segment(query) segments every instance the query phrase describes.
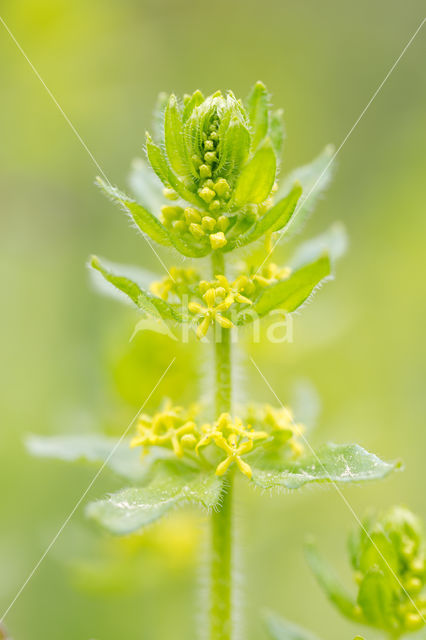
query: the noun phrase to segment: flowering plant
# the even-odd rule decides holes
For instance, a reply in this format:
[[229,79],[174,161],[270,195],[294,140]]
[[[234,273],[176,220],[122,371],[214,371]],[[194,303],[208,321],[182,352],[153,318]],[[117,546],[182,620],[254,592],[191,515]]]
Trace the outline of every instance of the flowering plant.
[[[250,405],[237,410],[232,393],[233,368],[232,337],[237,328],[259,321],[279,309],[286,317],[301,307],[321,284],[331,279],[337,239],[334,232],[298,251],[292,264],[279,266],[269,261],[274,245],[283,234],[289,235],[301,225],[319,192],[326,187],[331,150],[327,147],[313,163],[295,171],[277,183],[284,134],[281,111],[271,111],[269,95],[264,85],[258,81],[245,102],[218,92],[206,98],[198,91],[180,101],[174,95],[161,97],[155,116],[155,132],[146,138],[146,155],[154,175],[144,163],[138,163],[131,177],[137,196],[136,200],[98,178],[99,187],[123,208],[147,241],[170,249],[187,259],[200,260],[198,265],[171,267],[166,277],[147,286],[131,275],[135,270],[120,270],[93,256],[90,261],[91,270],[110,287],[132,302],[141,313],[142,328],[186,326],[214,351],[214,407],[196,405],[185,408],[168,401],[153,415],[140,415],[132,438],[122,440],[111,455],[111,439],[96,435],[31,439],[30,448],[35,454],[71,460],[85,458],[108,466],[132,485],[88,506],[88,515],[114,534],[130,534],[157,520],[177,506],[190,503],[210,510],[210,586],[206,625],[209,640],[230,640],[237,631],[233,577],[233,490],[235,475],[240,475],[254,487],[265,490],[298,489],[310,483],[353,483],[385,477],[396,465],[382,461],[356,444],[326,444],[314,452],[305,438],[303,427],[286,407]],[[263,245],[262,264],[250,263],[249,244],[257,254]],[[244,248],[246,262],[241,265],[240,249]]]

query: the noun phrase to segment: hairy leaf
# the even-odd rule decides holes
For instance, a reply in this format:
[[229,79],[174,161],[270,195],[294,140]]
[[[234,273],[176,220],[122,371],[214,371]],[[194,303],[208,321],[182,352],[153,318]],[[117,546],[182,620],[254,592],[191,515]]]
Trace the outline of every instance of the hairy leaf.
[[173,320],[179,322],[183,319],[181,314],[176,307],[142,289],[140,286],[125,276],[117,275],[102,265],[98,257],[93,256],[90,261],[90,266],[101,274],[108,283],[124,294],[142,311],[148,316],[165,320]]
[[330,443],[319,448],[314,455],[309,454],[295,461],[286,460],[272,464],[265,458],[262,462],[261,458],[253,462],[253,483],[263,489],[272,489],[277,488],[298,489],[309,483],[333,483],[346,484],[381,479],[399,467],[398,463],[392,463],[384,462],[375,455],[355,444],[338,445]]
[[271,613],[267,613],[264,618],[266,627],[271,640],[319,640],[317,636],[308,631],[277,616]]
[[215,177],[225,176],[227,180],[235,178],[246,160],[248,155],[250,143],[250,134],[247,128],[238,117],[233,117],[224,131],[222,132],[225,126],[225,121],[221,122],[219,130],[219,143],[218,147],[219,163],[215,172]]
[[174,170],[178,176],[188,176],[190,172],[189,166],[183,134],[183,122],[182,117],[176,97],[172,94],[169,99],[165,112],[164,118],[165,136],[165,146],[167,154],[172,170]]
[[204,204],[198,196],[187,188],[170,167],[163,151],[158,145],[154,143],[151,137],[147,133],[146,140],[146,149],[149,162],[157,175],[166,187],[171,187],[185,200],[199,206]]
[[261,217],[256,222],[246,233],[239,234],[235,237],[234,241],[228,242],[224,250],[226,252],[230,251],[238,247],[242,247],[262,237],[267,231],[275,231],[284,227],[288,224],[295,210],[297,203],[302,191],[300,186],[295,185],[289,194],[278,202]]
[[140,488],[132,488],[126,489],[112,495],[108,498],[88,505],[87,514],[112,533],[120,535],[124,535],[138,530],[157,520],[176,507],[191,503],[209,509],[216,507],[219,501],[224,482],[212,473],[204,473],[194,469],[180,461],[162,462],[150,485]]
[[354,621],[358,622],[362,620],[356,607],[356,603],[343,587],[332,569],[323,559],[319,554],[316,548],[312,543],[306,546],[306,556],[311,569],[320,585],[329,599],[344,616]]
[[250,308],[249,313],[242,312],[237,322],[239,324],[244,324],[248,321],[252,320],[255,315],[262,317],[274,309],[280,308],[289,313],[293,312],[303,304],[309,297],[320,283],[330,276],[331,272],[330,262],[327,255],[322,258],[296,271],[286,279],[271,285],[264,289],[256,303]]
[[267,90],[263,83],[259,81],[253,87],[247,101],[248,112],[252,133],[252,149],[255,150],[266,136],[268,132],[269,122],[269,98]]
[[171,241],[168,232],[157,218],[141,205],[122,192],[104,182],[101,178],[97,178],[97,183],[106,194],[117,203],[121,205],[124,209],[131,217],[139,229],[150,237],[156,242],[165,246],[171,246]]
[[271,141],[267,138],[257,150],[253,156],[243,167],[238,178],[233,197],[233,203],[237,208],[246,204],[261,204],[269,195],[275,182],[276,168],[276,156]]
[[56,459],[71,462],[83,461],[105,466],[118,475],[133,482],[142,482],[148,477],[155,462],[161,459],[166,459],[170,457],[169,452],[161,448],[152,448],[150,452],[142,458],[139,450],[131,449],[128,437],[119,443],[119,438],[108,437],[101,434],[85,434],[83,435],[37,436],[29,436],[26,441],[27,450],[33,455],[38,457]]

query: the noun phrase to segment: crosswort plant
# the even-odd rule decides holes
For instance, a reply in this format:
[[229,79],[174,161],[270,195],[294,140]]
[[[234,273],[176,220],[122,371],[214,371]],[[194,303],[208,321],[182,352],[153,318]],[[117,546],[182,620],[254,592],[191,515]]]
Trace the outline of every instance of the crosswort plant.
[[257,404],[235,405],[233,389],[235,362],[233,350],[236,332],[277,312],[291,318],[321,285],[332,278],[335,259],[342,251],[345,239],[339,226],[297,250],[289,264],[277,265],[270,259],[275,243],[284,236],[289,237],[303,224],[315,201],[328,183],[333,149],[328,146],[315,160],[278,180],[284,133],[281,110],[272,111],[266,87],[258,81],[244,103],[230,91],[205,97],[200,91],[183,97],[160,95],[152,133],[145,136],[148,165],[141,161],[135,164],[131,178],[135,199],[99,178],[99,188],[124,210],[148,242],[168,249],[178,260],[163,279],[143,282],[135,268],[120,268],[93,256],[89,265],[96,278],[134,304],[141,316],[136,330],[155,329],[172,334],[179,326],[194,334],[214,357],[212,403],[204,405],[195,397],[191,406],[180,406],[178,397],[165,401],[153,415],[140,414],[132,436],[120,443],[112,456],[113,439],[96,435],[30,439],[30,450],[37,455],[72,460],[85,459],[107,465],[130,484],[127,488],[88,505],[86,514],[113,534],[126,535],[139,531],[180,506],[190,504],[205,508],[209,514],[209,591],[204,622],[194,634],[213,640],[229,640],[240,637],[240,619],[236,614],[233,519],[237,476],[256,489],[289,492],[314,483],[345,484],[384,478],[398,465],[384,461],[355,444],[326,444],[313,452],[299,423],[289,408]]

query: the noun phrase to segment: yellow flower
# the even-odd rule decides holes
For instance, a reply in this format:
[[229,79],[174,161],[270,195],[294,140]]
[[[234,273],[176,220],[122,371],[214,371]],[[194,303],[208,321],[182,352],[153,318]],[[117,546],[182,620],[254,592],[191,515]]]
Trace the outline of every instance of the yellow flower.
[[174,406],[168,401],[163,411],[159,412],[152,417],[148,416],[144,414],[140,416],[137,426],[137,436],[136,434],[129,445],[133,448],[139,446],[144,447],[146,451],[150,446],[163,446],[172,448],[176,456],[180,458],[183,457],[185,448],[194,448],[199,438],[197,426],[193,419],[196,409],[192,408],[186,411],[182,407]]
[[197,314],[201,317],[201,321],[197,329],[196,334],[199,339],[205,336],[211,323],[217,322],[221,327],[229,329],[234,326],[231,320],[222,315],[222,312],[227,311],[234,301],[228,298],[227,298],[218,304],[215,304],[215,300],[216,296],[215,291],[212,287],[206,291],[203,297],[206,301],[207,307],[195,302],[190,302],[188,308],[191,313]]
[[216,468],[216,475],[220,476],[224,475],[230,466],[235,463],[243,474],[250,480],[252,476],[252,470],[249,464],[244,461],[241,456],[249,452],[253,449],[253,440],[247,440],[238,445],[236,434],[231,434],[226,440],[223,436],[215,440],[216,444],[226,452],[227,456]]

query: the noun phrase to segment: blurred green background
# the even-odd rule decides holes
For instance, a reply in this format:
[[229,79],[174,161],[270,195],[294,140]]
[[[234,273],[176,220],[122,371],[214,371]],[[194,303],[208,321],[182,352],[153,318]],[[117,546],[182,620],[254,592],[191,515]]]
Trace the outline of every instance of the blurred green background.
[[[153,333],[128,342],[136,317],[132,311],[92,294],[84,263],[91,252],[162,271],[148,247],[130,228],[126,218],[94,188],[95,166],[4,28],[0,24],[1,132],[0,158],[2,311],[0,321],[2,373],[0,383],[1,447],[0,609],[6,608],[92,478],[94,470],[30,459],[22,445],[26,433],[82,432],[92,428],[120,434],[174,355],[177,362],[149,403],[152,409],[167,392],[180,402],[194,399],[201,387],[197,362],[204,357],[201,348],[181,346]],[[244,97],[255,80],[262,79],[273,94],[274,105],[285,107],[287,135],[283,170],[311,160],[328,141],[339,145],[424,16],[422,1],[351,1],[219,0],[213,3],[153,0],[26,0],[2,0],[0,13],[112,182],[125,187],[130,161],[140,152],[158,91],[192,92],[231,88]],[[424,27],[338,156],[334,182],[304,232],[307,237],[342,219],[350,234],[350,251],[340,264],[336,281],[326,287],[295,321],[295,343],[272,348],[265,343],[252,348],[253,356],[285,403],[292,380],[302,377],[313,381],[322,399],[322,411],[314,441],[357,441],[387,459],[402,458],[407,470],[381,483],[344,491],[357,513],[401,501],[426,516],[424,497],[425,397],[425,199],[426,93],[424,79],[426,36]],[[6,618],[15,640],[191,639],[199,608],[196,591],[204,518],[185,513],[151,530],[146,537],[115,541],[93,529],[79,509]],[[334,489],[305,491],[276,498],[250,494],[242,483],[239,495],[239,554],[247,572],[241,586],[248,640],[261,640],[258,610],[267,607],[309,626],[326,640],[352,638],[359,630],[340,619],[325,600],[306,567],[301,547],[305,533],[314,533],[325,552],[349,580],[345,550],[346,535],[355,524],[350,512]],[[274,400],[248,360],[244,373],[247,393],[268,401]],[[90,492],[89,499],[120,485],[105,472]]]

